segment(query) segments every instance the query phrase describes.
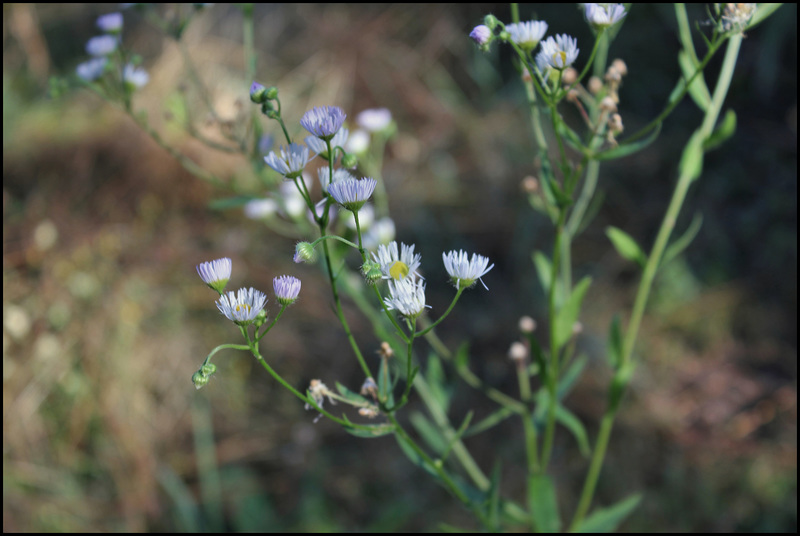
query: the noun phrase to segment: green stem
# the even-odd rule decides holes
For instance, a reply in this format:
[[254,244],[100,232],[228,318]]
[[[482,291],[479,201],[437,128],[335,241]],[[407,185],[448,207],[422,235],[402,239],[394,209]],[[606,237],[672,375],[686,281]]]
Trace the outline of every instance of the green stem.
[[[644,312],[657,270],[689,187],[694,179],[690,169],[682,169],[676,187],[644,270],[623,344],[623,353],[620,366],[626,366],[631,362],[633,349]],[[597,481],[602,467],[617,408],[608,407],[603,418],[589,469],[578,506],[569,530],[575,530],[579,527],[591,504]],[[701,143],[711,134],[718,119],[722,104],[728,92],[743,35],[737,34],[730,38],[721,70],[709,108],[699,129],[699,138],[693,137],[689,143]]]

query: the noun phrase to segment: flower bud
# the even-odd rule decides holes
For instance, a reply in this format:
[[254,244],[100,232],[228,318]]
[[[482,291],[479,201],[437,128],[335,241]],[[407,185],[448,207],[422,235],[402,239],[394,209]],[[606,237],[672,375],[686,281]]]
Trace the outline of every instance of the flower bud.
[[278,95],[278,91],[277,87],[273,86],[272,86],[266,89],[266,98],[269,100],[273,100],[277,99]]
[[201,367],[200,371],[203,375],[208,376],[210,376],[216,372],[217,368],[215,364],[211,363],[206,363]]
[[379,263],[368,260],[361,267],[362,274],[369,285],[373,285],[382,279],[383,274],[382,273],[381,266]]
[[536,327],[536,321],[532,317],[528,316],[522,316],[519,320],[519,328],[522,333],[531,333],[535,331]]
[[349,169],[353,169],[357,167],[358,163],[358,159],[355,154],[350,153],[346,153],[342,158],[341,162],[343,167]]
[[310,262],[316,262],[317,254],[314,247],[311,243],[302,241],[297,243],[295,255],[293,259],[295,263]]
[[267,102],[267,88],[261,84],[257,82],[253,81],[250,88],[250,98],[253,103],[260,104]]
[[193,374],[192,379],[193,384],[195,385],[196,389],[199,389],[208,383],[210,378],[202,373],[201,371],[198,371]]
[[493,15],[489,14],[484,17],[484,25],[488,27],[490,30],[494,30],[496,26],[497,26],[499,22],[497,18]]

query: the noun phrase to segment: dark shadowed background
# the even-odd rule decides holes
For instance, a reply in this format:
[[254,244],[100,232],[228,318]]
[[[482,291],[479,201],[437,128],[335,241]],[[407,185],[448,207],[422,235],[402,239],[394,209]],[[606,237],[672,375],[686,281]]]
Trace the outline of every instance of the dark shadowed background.
[[[225,255],[234,259],[233,285],[270,289],[273,276],[291,273],[303,279],[301,297],[262,344],[263,355],[298,389],[314,378],[359,388],[360,370],[331,310],[329,289],[319,267],[291,263],[296,237],[278,236],[236,210],[210,211],[209,202],[227,195],[190,175],[121,112],[83,89],[48,98],[48,77],[72,75],[99,16],[118,6],[5,4],[3,12],[3,531],[434,531],[441,522],[473,528],[467,512],[403,456],[393,438],[357,439],[308,412],[244,353],[221,353],[214,381],[197,392],[189,378],[215,345],[238,341],[238,331],[213,306],[214,295],[195,275],[195,264]],[[697,211],[703,215],[703,228],[685,255],[661,273],[637,345],[640,364],[618,420],[595,502],[605,506],[639,490],[645,499],[622,528],[631,531],[796,531],[797,232],[797,60],[796,7],[788,4],[745,38],[727,104],[739,115],[736,136],[706,157],[702,178],[693,185],[677,229],[683,230]],[[399,241],[418,245],[428,281],[428,303],[441,313],[453,295],[440,261],[441,252],[459,247],[489,256],[496,267],[484,278],[491,291],[469,290],[438,332],[451,349],[468,337],[473,369],[491,385],[514,395],[517,382],[506,353],[524,313],[543,323],[546,309],[530,258],[532,248],[550,251],[551,225],[530,209],[519,183],[535,169],[522,89],[503,46],[481,54],[466,36],[488,11],[509,22],[507,6],[427,5],[255,6],[259,82],[278,85],[289,129],[299,135],[299,116],[313,105],[339,105],[352,117],[365,108],[389,107],[400,130],[387,149],[384,172]],[[579,344],[592,361],[567,404],[595,437],[609,374],[603,353],[610,319],[631,307],[639,274],[609,246],[604,227],[619,226],[650,248],[673,186],[681,150],[701,118],[687,97],[649,149],[600,168],[604,203],[592,227],[573,244],[577,273],[592,275]],[[679,75],[674,15],[669,6],[634,6],[609,54],[628,64],[619,108],[630,133],[660,112]],[[134,100],[172,144],[246,193],[261,194],[242,160],[209,150],[163,121],[168,99],[187,78],[177,46],[132,9],[125,12],[125,44],[141,54],[151,79]],[[234,121],[250,108],[243,61],[241,11],[217,4],[196,17],[184,38],[222,120]],[[504,460],[504,494],[522,500],[524,459],[519,423],[510,421],[466,442],[486,472],[497,454]],[[564,516],[572,514],[587,462],[562,429],[552,464]],[[550,23],[549,34],[568,33],[579,38],[581,68],[590,50],[591,34],[576,6],[538,4],[536,16]],[[481,394],[458,385],[451,415],[456,423],[472,408],[480,418],[495,409]],[[366,355],[380,344],[352,303],[345,309]],[[198,108],[198,122],[210,131],[219,127]],[[691,5],[692,20],[706,19],[703,6]],[[711,86],[721,58],[716,58],[705,75]],[[277,124],[263,119],[264,127],[279,137]],[[522,19],[534,18],[530,5],[522,5]]]

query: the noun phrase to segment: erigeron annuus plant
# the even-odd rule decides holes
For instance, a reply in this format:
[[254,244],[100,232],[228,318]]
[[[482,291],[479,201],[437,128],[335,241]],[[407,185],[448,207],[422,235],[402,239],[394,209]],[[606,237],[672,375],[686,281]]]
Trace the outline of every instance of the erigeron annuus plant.
[[[493,46],[510,47],[526,96],[535,147],[537,178],[526,182],[531,207],[552,222],[554,233],[551,252],[533,252],[531,271],[536,273],[547,297],[546,329],[537,330],[532,318],[520,319],[520,341],[510,341],[509,355],[518,377],[518,394],[512,395],[487,385],[469,369],[467,345],[451,351],[436,335],[436,328],[448,317],[465,290],[488,286],[494,264],[486,256],[461,250],[440,253],[454,293],[445,311],[433,311],[426,302],[427,286],[448,283],[423,279],[423,258],[415,245],[396,241],[381,172],[382,146],[395,128],[389,109],[361,111],[353,127],[346,111],[330,103],[309,109],[301,118],[284,118],[278,88],[252,81],[249,98],[264,117],[252,119],[251,138],[226,131],[223,149],[242,152],[262,179],[271,169],[283,179],[277,192],[250,198],[245,211],[278,232],[304,237],[291,253],[295,262],[318,263],[327,277],[336,315],[364,378],[360,386],[345,386],[331,378],[312,379],[305,392],[289,384],[261,354],[260,343],[301,293],[301,281],[290,274],[274,278],[273,295],[280,308],[271,321],[267,312],[270,300],[263,291],[249,287],[225,293],[235,267],[227,257],[198,265],[199,278],[219,295],[217,310],[237,327],[245,344],[227,343],[214,348],[191,379],[199,390],[219,371],[211,359],[223,349],[249,351],[271,376],[315,413],[313,420],[327,418],[358,437],[394,436],[404,454],[445,488],[488,530],[583,531],[613,530],[640,501],[635,494],[608,508],[590,509],[616,415],[635,368],[635,341],[657,270],[689,245],[700,224],[696,222],[670,244],[673,229],[690,184],[701,176],[704,153],[734,134],[735,114],[729,110],[719,121],[744,33],[775,11],[776,5],[716,4],[696,29],[706,48],[698,55],[684,6],[674,6],[682,49],[679,61],[683,74],[660,114],[638,132],[625,135],[623,82],[629,68],[622,59],[607,60],[615,36],[634,15],[621,4],[584,4],[585,36],[564,35],[544,21],[522,21],[514,3],[511,20],[504,23],[491,14],[468,34],[483,51]],[[615,250],[641,268],[641,281],[626,323],[617,317],[608,329],[608,362],[612,372],[606,409],[593,443],[581,423],[565,406],[563,399],[587,362],[575,349],[582,303],[592,283],[588,276],[573,284],[571,243],[588,224],[603,162],[628,156],[656,141],[661,124],[688,94],[702,113],[702,120],[684,149],[675,188],[656,239],[648,252],[621,229],[606,229]],[[128,112],[150,135],[199,177],[221,187],[225,183],[168,145],[134,108],[134,94],[148,79],[139,59],[122,45],[122,14],[109,14],[96,21],[104,35],[92,39],[85,48],[93,58],[76,67],[77,76],[91,89]],[[519,418],[523,440],[518,449],[526,454],[526,497],[510,497],[501,485],[499,460],[490,476],[483,471],[491,462],[475,460],[463,441],[464,436],[487,431],[506,418]],[[560,484],[549,471],[555,435],[563,430],[572,434],[589,460],[581,495],[566,522],[555,492]],[[446,402],[433,394],[442,360],[468,387],[480,390],[499,406],[496,412],[473,424],[472,413],[450,416]],[[382,341],[377,368],[364,358],[376,349],[364,349],[354,336],[342,310],[342,296],[368,298],[355,300]],[[255,80],[252,6],[244,5],[247,77]],[[413,421],[413,433],[400,415],[413,396],[419,399],[431,416]],[[711,59],[724,49],[722,69],[713,88],[707,87],[703,72]],[[179,41],[194,12],[189,10],[163,28]],[[271,152],[267,125],[276,124],[285,142]],[[583,124],[568,124],[561,114],[565,108],[577,108]],[[426,364],[418,358],[421,337],[433,348]],[[309,134],[301,141],[289,135],[300,125]],[[319,197],[313,197],[310,175],[320,180]],[[220,150],[220,145],[187,128],[190,134]],[[353,286],[346,275],[357,274],[365,284]],[[347,411],[354,411],[362,418],[353,422]]]

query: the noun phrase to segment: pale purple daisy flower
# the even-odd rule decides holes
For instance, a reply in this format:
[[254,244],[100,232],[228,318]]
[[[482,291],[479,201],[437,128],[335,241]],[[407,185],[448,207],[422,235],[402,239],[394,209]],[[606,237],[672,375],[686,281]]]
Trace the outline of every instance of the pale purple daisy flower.
[[494,264],[488,267],[489,259],[480,255],[475,254],[469,259],[467,253],[462,250],[458,252],[454,250],[446,254],[443,252],[443,262],[452,282],[457,289],[464,289],[472,287],[478,279],[479,280],[487,291],[488,289],[481,278],[493,268]]
[[623,4],[607,4],[587,3],[585,6],[585,15],[588,22],[597,29],[606,28],[614,24],[626,16],[626,11]]
[[[308,136],[304,140],[311,151],[319,155],[323,158],[327,160],[329,159],[328,151],[326,142],[319,138],[314,136]],[[330,141],[331,150],[338,146],[344,147],[347,141],[349,134],[348,128],[340,128]]]
[[108,61],[106,57],[96,57],[80,64],[76,68],[76,74],[82,79],[86,81],[93,81],[102,76]]
[[579,52],[576,39],[565,34],[561,34],[554,37],[551,36],[541,43],[541,51],[537,54],[536,59],[537,66],[543,71],[542,66],[545,65],[558,70],[562,70],[572,64],[577,58]]
[[383,130],[390,125],[392,118],[392,114],[388,108],[378,108],[374,109],[368,109],[359,113],[356,119],[357,124],[369,132],[378,132]]
[[202,263],[196,267],[197,273],[206,284],[211,288],[221,294],[230,278],[232,270],[232,262],[230,258],[222,258],[215,260]]
[[409,277],[404,279],[395,281],[390,280],[388,284],[390,292],[390,295],[383,300],[388,310],[398,310],[405,318],[414,319],[420,315],[428,305],[425,304],[425,285],[423,280]]
[[372,178],[364,178],[362,179],[350,179],[332,183],[328,187],[328,193],[341,205],[349,211],[356,212],[362,207],[371,196],[377,184],[376,180]]
[[493,32],[488,26],[484,25],[478,25],[470,32],[469,37],[477,44],[481,46],[487,45],[493,36]]
[[97,57],[110,55],[117,49],[118,43],[117,37],[110,35],[104,35],[91,38],[86,44],[86,50],[89,55]]
[[142,68],[137,68],[131,64],[127,64],[123,70],[123,82],[132,89],[137,89],[142,87],[149,82],[149,76],[146,70]]
[[103,15],[97,18],[96,25],[104,32],[111,34],[119,33],[121,31],[123,24],[123,17],[121,13],[117,12]]
[[418,272],[421,262],[421,254],[414,254],[415,245],[407,245],[402,242],[399,253],[397,242],[393,241],[387,245],[379,245],[377,253],[372,253],[373,258],[381,267],[383,279],[397,280],[401,280],[407,277],[421,277]]
[[309,161],[309,150],[306,146],[293,143],[286,150],[282,145],[280,149],[281,156],[279,158],[273,151],[265,157],[265,162],[273,169],[287,178],[292,179],[301,175],[303,170]]
[[301,288],[301,280],[292,276],[285,275],[274,278],[273,283],[274,290],[278,303],[284,306],[290,305],[296,301]]
[[253,322],[265,306],[267,299],[265,294],[253,288],[246,289],[241,287],[237,293],[229,292],[225,295],[221,295],[220,299],[216,303],[219,310],[224,315],[230,320],[242,326],[246,326]]
[[[330,171],[329,167],[322,167],[318,169],[318,177],[323,191],[327,192],[329,184],[331,183],[330,176]],[[333,183],[345,180],[356,180],[354,176],[346,169],[342,168],[336,168],[333,173]]]
[[505,27],[509,34],[512,41],[524,49],[529,51],[534,49],[542,39],[547,30],[548,26],[546,22],[542,21],[532,21],[509,24]]
[[323,106],[321,107],[315,107],[305,113],[300,121],[301,125],[312,134],[324,140],[331,140],[343,125],[346,115],[340,107],[334,106]]

